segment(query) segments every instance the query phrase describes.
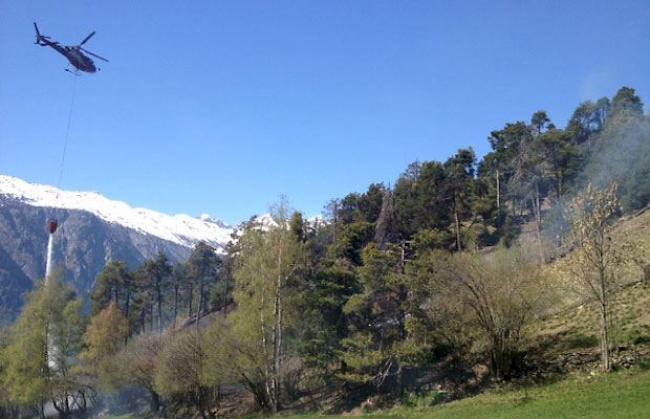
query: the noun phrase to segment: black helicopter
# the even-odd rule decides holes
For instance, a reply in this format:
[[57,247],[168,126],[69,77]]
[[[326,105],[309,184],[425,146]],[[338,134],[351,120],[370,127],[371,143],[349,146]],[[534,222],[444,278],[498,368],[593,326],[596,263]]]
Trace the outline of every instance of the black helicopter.
[[92,59],[85,55],[86,54],[107,62],[108,60],[81,47],[89,40],[89,39],[95,35],[95,31],[91,32],[87,37],[83,39],[79,45],[73,46],[61,46],[57,41],[49,41],[50,37],[45,36],[40,33],[36,23],[34,21],[34,26],[36,33],[36,40],[35,44],[51,47],[61,54],[65,56],[68,60],[76,69],[89,73],[95,73],[98,69],[95,65]]

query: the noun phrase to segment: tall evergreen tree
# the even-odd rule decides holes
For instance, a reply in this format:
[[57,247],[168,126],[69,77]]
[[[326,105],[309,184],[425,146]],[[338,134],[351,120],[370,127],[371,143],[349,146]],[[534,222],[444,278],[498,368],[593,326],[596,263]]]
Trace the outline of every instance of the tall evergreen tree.
[[[142,268],[142,274],[146,277],[145,281],[149,286],[151,291],[150,294],[153,299],[151,303],[152,308],[155,304],[157,308],[158,332],[162,334],[164,320],[163,319],[163,301],[166,290],[172,271],[172,267],[164,253],[160,252],[156,258],[145,262]],[[153,323],[153,314],[152,316],[152,325]]]
[[211,289],[216,285],[218,278],[218,272],[221,262],[216,253],[214,248],[204,242],[200,242],[196,246],[193,252],[188,260],[187,265],[190,280],[198,288],[197,325],[202,313],[207,309],[208,297]]
[[373,242],[363,250],[363,265],[359,270],[359,278],[362,288],[360,292],[351,296],[343,308],[348,318],[349,326],[349,336],[342,340],[343,349],[342,356],[344,367],[340,374],[341,378],[353,384],[373,387],[378,390],[397,388],[401,391],[402,362],[402,343],[406,336],[404,302],[407,295],[400,272],[400,251],[392,245],[381,251]]
[[465,220],[471,217],[472,202],[475,196],[474,179],[476,160],[474,152],[471,148],[460,150],[444,164],[447,177],[446,186],[447,198],[450,203],[450,210],[452,214],[454,235],[456,239],[456,247],[459,252],[463,249],[461,235],[461,223]]
[[97,313],[108,306],[110,301],[114,301],[116,305],[122,304],[126,313],[128,310],[130,295],[129,288],[132,284],[133,278],[126,263],[121,261],[110,261],[102,270],[97,277],[96,284],[91,297],[93,309],[93,313]]

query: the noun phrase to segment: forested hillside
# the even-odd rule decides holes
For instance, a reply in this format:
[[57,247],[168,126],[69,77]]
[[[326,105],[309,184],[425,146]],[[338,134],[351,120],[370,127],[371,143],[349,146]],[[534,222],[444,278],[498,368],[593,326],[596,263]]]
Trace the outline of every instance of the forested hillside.
[[[633,88],[623,87],[613,97],[580,103],[564,128],[556,125],[546,111],[535,112],[528,120],[510,122],[486,135],[492,150],[479,160],[472,148],[461,149],[444,161],[412,162],[391,187],[379,183],[330,201],[325,205],[324,220],[309,222],[283,202],[272,208],[273,223],[246,222],[221,258],[206,243],[199,244],[186,263],[172,264],[164,253],[134,269],[119,261],[110,262],[97,277],[91,316],[85,316],[74,293],[55,278],[33,292],[18,321],[0,336],[0,417],[18,417],[22,413],[39,413],[50,403],[64,417],[95,408],[117,412],[138,411],[163,417],[211,417],[258,411],[276,413],[284,409],[321,409],[333,412],[349,410],[371,399],[390,404],[404,399],[408,394],[438,389],[441,402],[474,394],[496,382],[531,379],[567,373],[550,361],[551,349],[538,344],[540,324],[575,314],[566,305],[586,304],[589,308],[597,365],[606,372],[620,366],[615,355],[617,318],[612,315],[621,287],[650,274],[650,257],[643,244],[634,234],[610,235],[616,219],[633,214],[650,203],[650,120]],[[570,299],[557,293],[567,288],[576,295]]]

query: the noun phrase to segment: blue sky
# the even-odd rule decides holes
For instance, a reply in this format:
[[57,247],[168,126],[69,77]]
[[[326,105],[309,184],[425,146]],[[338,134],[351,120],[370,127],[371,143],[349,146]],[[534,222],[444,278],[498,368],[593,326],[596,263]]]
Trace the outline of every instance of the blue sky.
[[[443,160],[460,147],[472,146],[480,156],[488,151],[487,135],[509,121],[528,120],[534,111],[545,108],[557,125],[564,126],[575,106],[583,100],[613,95],[621,85],[633,86],[646,102],[650,102],[650,2],[646,1],[399,1],[124,1],[99,2],[89,1],[5,1],[0,13],[0,172],[34,182],[56,184],[73,84],[77,87],[62,188],[94,191],[128,203],[170,213],[211,214],[232,223],[262,212],[283,193],[308,216],[319,212],[328,199],[363,190],[372,182],[392,183],[413,160]],[[98,33],[85,47],[110,59],[98,74],[76,78],[65,72],[66,60],[52,50],[34,45],[32,21],[37,21],[42,32],[65,44],[75,44],[94,29]]]

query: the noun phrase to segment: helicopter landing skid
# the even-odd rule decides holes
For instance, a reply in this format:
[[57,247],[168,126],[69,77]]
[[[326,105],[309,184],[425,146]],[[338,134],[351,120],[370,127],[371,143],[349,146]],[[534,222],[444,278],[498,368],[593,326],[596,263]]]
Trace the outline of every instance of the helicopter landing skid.
[[71,70],[68,68],[67,68],[63,70],[65,70],[65,71],[72,74],[73,75],[78,77],[81,76],[78,69]]

